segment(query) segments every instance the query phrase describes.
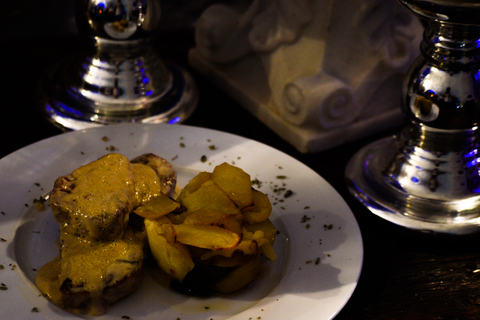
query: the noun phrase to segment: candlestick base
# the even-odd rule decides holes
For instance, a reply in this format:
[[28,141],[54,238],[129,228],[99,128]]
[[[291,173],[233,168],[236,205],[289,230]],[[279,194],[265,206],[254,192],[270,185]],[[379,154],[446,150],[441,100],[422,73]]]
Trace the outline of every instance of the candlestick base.
[[387,220],[409,228],[443,233],[462,234],[480,232],[480,148],[478,131],[480,120],[480,79],[478,75],[480,71],[480,28],[477,17],[480,12],[480,3],[472,1],[425,0],[399,0],[402,5],[425,20],[426,25],[421,46],[422,54],[411,67],[404,84],[402,106],[407,124],[398,136],[376,142],[359,151],[349,163],[346,173],[349,189],[370,211]]

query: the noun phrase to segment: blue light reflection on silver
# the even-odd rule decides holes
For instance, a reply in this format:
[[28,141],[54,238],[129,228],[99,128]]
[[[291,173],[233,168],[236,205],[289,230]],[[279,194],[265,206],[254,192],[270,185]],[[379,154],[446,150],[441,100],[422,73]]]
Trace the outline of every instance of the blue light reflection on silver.
[[465,168],[467,171],[467,173],[470,177],[470,181],[469,179],[468,186],[469,190],[473,193],[480,193],[480,176],[479,163],[480,165],[479,148],[472,148],[469,152],[465,153],[464,157],[465,161]]
[[65,111],[71,114],[74,114],[78,116],[82,116],[84,114],[78,110],[77,110],[66,105],[60,102],[57,102],[57,106],[58,105]]
[[[478,153],[478,149],[474,149],[464,155],[465,160],[466,158],[466,162],[465,164],[466,168],[470,168],[480,163],[480,158],[476,157],[476,156]],[[471,159],[472,158],[474,159]]]
[[174,124],[180,122],[181,120],[181,118],[179,117],[177,117],[172,119],[167,123],[172,124]]

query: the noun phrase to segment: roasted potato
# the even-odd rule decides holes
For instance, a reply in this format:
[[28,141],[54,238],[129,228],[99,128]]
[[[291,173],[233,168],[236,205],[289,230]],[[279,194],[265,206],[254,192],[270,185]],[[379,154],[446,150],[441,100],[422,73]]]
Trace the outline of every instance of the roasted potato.
[[218,226],[230,231],[234,232],[238,234],[242,234],[243,216],[240,214],[232,215],[234,214],[227,214],[221,211],[213,209],[204,208],[192,212],[188,212],[184,217],[183,224],[188,225],[211,225]]
[[176,200],[180,202],[181,202],[183,198],[184,198],[195,191],[200,188],[200,186],[211,178],[211,173],[207,172],[200,172],[200,173],[190,180],[190,181],[180,192]]
[[272,208],[271,204],[267,196],[262,192],[255,189],[252,189],[253,202],[253,206],[246,207],[241,211],[246,221],[250,223],[255,223],[263,221],[269,218],[270,214],[271,214]]
[[230,248],[220,250],[212,251],[208,251],[202,254],[200,258],[202,260],[207,260],[213,257],[218,256],[222,256],[227,258],[231,258],[235,253],[239,252],[245,255],[253,255],[257,254],[258,250],[258,245],[256,241],[252,240],[242,240],[237,246]]
[[189,272],[194,268],[194,263],[187,247],[183,244],[175,241],[174,229],[172,230],[171,226],[168,222],[163,226],[154,220],[145,219],[145,224],[147,236],[151,252],[159,267],[173,278],[181,282],[187,274]]
[[[257,233],[258,232],[262,232],[263,234],[263,238],[271,244],[273,245],[274,242],[277,234],[277,231],[272,222],[268,219],[259,222],[251,224],[246,222],[243,226],[246,230],[247,231],[253,234]],[[244,235],[244,239],[248,239],[249,235],[244,231],[243,233]],[[257,239],[256,239],[252,234],[252,239],[259,240]]]
[[273,247],[277,231],[269,219],[272,209],[269,199],[265,194],[252,188],[250,176],[238,167],[224,163],[214,168],[212,173],[202,172],[193,178],[180,192],[176,200],[165,197],[158,197],[138,208],[135,213],[145,218],[145,224],[152,253],[161,269],[180,282],[195,278],[195,287],[198,283],[198,275],[214,275],[207,279],[200,279],[202,284],[213,290],[224,293],[236,291],[247,286],[251,283],[258,273],[262,252],[269,260],[275,260],[276,256]]
[[244,228],[243,235],[244,239],[250,239],[256,241],[259,247],[261,253],[263,253],[269,260],[273,261],[276,259],[276,255],[274,251],[273,246],[277,233],[277,231],[271,221],[269,219],[253,224],[245,223],[243,227]]
[[220,187],[235,204],[240,209],[253,205],[253,200],[250,175],[249,175],[239,168],[225,163],[223,163],[215,167],[211,175],[211,180]]
[[168,214],[180,208],[180,204],[166,195],[163,194],[154,198],[142,205],[135,209],[134,212],[138,215],[145,218],[152,219],[156,219],[160,217]]
[[240,242],[241,238],[238,234],[216,226],[192,225],[178,224],[180,225],[173,225],[177,236],[177,241],[184,244],[201,248],[213,250],[228,249],[236,246]]
[[235,204],[219,186],[209,179],[208,181],[202,184],[197,190],[192,193],[181,199],[181,203],[188,209],[186,210],[191,212],[205,208],[214,209],[225,213],[232,214],[239,214],[240,210]]

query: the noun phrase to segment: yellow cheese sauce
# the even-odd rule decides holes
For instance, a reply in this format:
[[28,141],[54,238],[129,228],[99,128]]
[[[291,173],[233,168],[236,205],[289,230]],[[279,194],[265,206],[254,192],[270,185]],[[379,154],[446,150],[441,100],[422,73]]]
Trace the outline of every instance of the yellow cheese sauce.
[[54,260],[50,261],[39,269],[35,278],[35,281],[37,286],[44,296],[57,306],[62,306],[62,295],[60,291],[60,284],[59,280],[60,266],[61,268],[60,261],[61,263],[60,256],[57,256]]
[[74,182],[73,189],[69,192],[55,190],[51,195],[50,202],[57,219],[63,232],[73,234],[88,239],[96,239],[107,236],[111,239],[121,236],[125,225],[128,220],[128,214],[136,204],[135,197],[136,190],[135,185],[136,178],[132,165],[125,156],[118,154],[110,154],[81,167],[72,172],[71,178]]
[[140,163],[131,164],[125,156],[118,154],[109,154],[98,160],[83,166],[73,171],[70,178],[73,182],[73,189],[69,192],[55,190],[51,195],[51,205],[63,232],[76,235],[86,239],[96,239],[109,240],[121,237],[128,220],[128,214],[137,206],[162,193],[159,177],[151,167]]
[[150,167],[146,165],[139,163],[133,163],[133,169],[136,177],[135,186],[135,197],[137,205],[147,202],[153,198],[161,195],[162,191],[161,187],[160,180],[156,172]]
[[[71,235],[61,234],[62,247],[60,255],[50,262],[41,267],[35,278],[36,284],[39,289],[52,303],[73,313],[88,313],[92,315],[98,315],[103,313],[105,308],[102,294],[106,287],[114,286],[124,279],[141,270],[143,262],[143,241],[135,236],[129,229],[125,237],[116,241],[103,242],[83,240]],[[78,287],[89,295],[90,305],[85,306],[87,310],[72,310],[65,305],[64,298],[60,289],[64,281],[69,281],[72,287]]]
[[135,241],[123,239],[107,242],[96,242],[81,240],[72,236],[64,233],[61,237],[63,243],[62,247],[61,256],[62,261],[59,275],[59,279],[61,283],[67,279],[71,280],[73,286],[83,286],[83,289],[91,293],[101,292],[105,286],[112,285],[116,283],[139,267],[139,263],[143,260],[143,246],[139,241]]

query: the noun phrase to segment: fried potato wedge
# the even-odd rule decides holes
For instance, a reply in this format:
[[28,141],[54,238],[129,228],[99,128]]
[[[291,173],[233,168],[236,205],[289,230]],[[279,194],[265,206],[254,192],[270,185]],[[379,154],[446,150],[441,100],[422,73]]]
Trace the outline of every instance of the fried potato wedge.
[[236,246],[241,240],[241,236],[235,233],[216,226],[190,225],[179,224],[174,226],[177,237],[177,241],[184,244],[201,248],[213,250],[228,249]]
[[[248,232],[253,233],[260,231],[263,233],[263,237],[271,244],[273,245],[274,242],[277,234],[277,230],[269,218],[260,222],[255,223],[251,224],[247,223],[243,226]],[[244,231],[244,238],[248,238],[248,236]]]
[[237,267],[224,278],[212,286],[215,290],[222,293],[229,293],[237,291],[246,287],[253,282],[257,275],[259,271],[261,263],[261,258],[260,254],[256,254],[250,261],[243,265]]
[[258,245],[260,250],[269,260],[273,261],[276,259],[276,255],[273,246],[277,233],[277,231],[270,219],[265,220],[257,223],[252,224],[246,223],[243,227],[243,233],[242,231],[244,241],[247,240],[252,240],[256,241]]
[[263,253],[267,259],[272,260],[270,261],[275,261],[277,257],[272,244],[268,243],[265,243],[259,248],[261,253]]
[[[175,242],[171,243],[171,233],[168,232],[173,224],[168,224],[159,225],[157,221],[145,219],[145,224],[147,236],[151,252],[159,267],[173,278],[178,280],[181,282],[187,274],[189,272],[194,268],[194,263],[187,247],[181,243]],[[160,231],[164,231],[167,233],[157,233]]]
[[242,240],[237,246],[227,249],[212,251],[208,251],[202,254],[200,258],[202,260],[207,260],[213,257],[218,256],[222,256],[227,258],[231,258],[235,253],[240,252],[246,255],[252,255],[257,254],[258,250],[258,243],[254,240]]
[[148,223],[148,229],[149,227],[151,233],[155,232],[158,235],[160,235],[166,238],[169,243],[175,243],[176,241],[176,233],[172,223],[167,217],[163,216],[155,220],[145,219],[144,218],[144,222],[146,229]]
[[253,205],[253,200],[250,175],[245,172],[241,169],[235,166],[233,166],[227,163],[222,163],[214,168],[213,172],[211,174],[211,180],[217,184],[240,209]]
[[189,195],[200,188],[200,186],[211,178],[211,173],[209,172],[199,172],[195,177],[191,179],[187,185],[181,190],[176,200],[180,202],[182,201],[182,199]]
[[191,212],[204,208],[214,209],[229,214],[239,214],[240,210],[221,188],[212,181],[208,179],[208,181],[202,184],[199,189],[198,189],[181,200],[181,203]]
[[262,192],[255,189],[252,189],[253,202],[253,206],[246,207],[241,211],[246,221],[250,223],[255,223],[263,221],[269,218],[272,211],[272,207],[270,202],[268,196]]
[[183,224],[188,225],[213,225],[218,226],[241,235],[242,231],[243,217],[241,214],[227,214],[221,211],[207,208],[203,208],[189,213],[185,215],[185,219],[183,220]]
[[156,219],[160,217],[164,216],[180,208],[180,204],[176,201],[172,199],[167,195],[161,194],[135,209],[134,212],[138,215],[145,218],[150,219]]

